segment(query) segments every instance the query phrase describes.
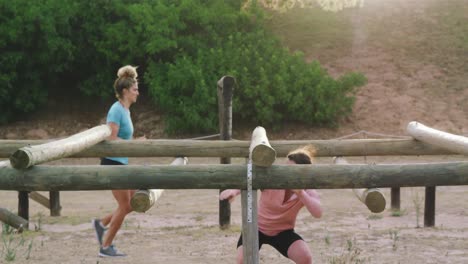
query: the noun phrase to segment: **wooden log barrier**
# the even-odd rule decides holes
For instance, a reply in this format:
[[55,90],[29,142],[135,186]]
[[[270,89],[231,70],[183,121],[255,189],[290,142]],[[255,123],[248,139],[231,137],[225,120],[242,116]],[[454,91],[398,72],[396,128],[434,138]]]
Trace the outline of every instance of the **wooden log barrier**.
[[[369,210],[373,213],[379,213],[385,210],[386,204],[386,200],[384,195],[379,189],[375,188],[369,189],[352,189],[354,194],[360,201],[366,205]],[[345,158],[341,157],[334,157],[334,164],[349,164]]]
[[[408,133],[416,139],[431,145],[445,149],[459,154],[468,155],[468,138],[463,136],[456,135],[441,131],[428,127],[420,123],[413,121],[408,124],[407,129]],[[435,214],[436,192],[436,186],[426,186],[425,191],[425,200],[424,223],[425,227],[431,227],[435,225]]]
[[[112,156],[118,153],[123,156],[134,157],[175,157],[179,156],[190,157],[248,157],[250,141],[198,140],[166,140],[150,139],[142,141],[133,140],[111,141],[104,141],[71,156],[72,157],[101,157]],[[291,149],[295,149],[307,145],[312,145],[317,149],[316,157],[353,156],[424,155],[456,155],[458,154],[411,138],[407,139],[360,139],[338,140],[318,140],[270,141],[271,147],[274,148],[278,156],[286,156]],[[44,144],[51,141],[41,140],[0,140],[0,158],[7,158],[15,151],[20,148],[30,145]]]
[[[145,212],[151,208],[160,197],[164,191],[163,189],[140,189],[135,193],[131,199],[130,203],[133,210],[137,212]],[[186,157],[177,157],[171,164],[172,166],[185,165],[187,164],[188,160]]]
[[259,126],[255,128],[252,134],[251,142],[249,148],[249,156],[247,166],[246,186],[241,191],[242,215],[242,229],[243,251],[243,264],[259,264],[259,246],[258,219],[257,190],[253,188],[253,181],[254,177],[253,170],[253,165],[263,167],[268,167],[272,165],[276,158],[276,152],[269,144],[265,129]]
[[452,152],[461,154],[468,155],[468,138],[463,136],[456,135],[445,132],[428,127],[422,124],[415,121],[411,121],[407,127],[407,131],[410,135],[416,139],[421,141],[447,150]]
[[25,169],[34,165],[58,159],[72,155],[81,151],[104,140],[106,138],[111,135],[111,128],[107,125],[102,125],[95,127],[67,138],[39,145],[24,147],[17,150],[10,157],[10,161],[12,166],[17,169]]
[[16,229],[20,232],[24,229],[28,229],[28,221],[4,208],[0,208],[0,221],[1,221]]
[[[233,94],[235,83],[235,79],[231,76],[223,76],[217,83],[218,112],[219,116],[219,122],[220,140],[224,140],[228,141],[232,139],[232,102]],[[230,227],[231,209],[230,202],[227,200],[219,200],[219,225],[221,229],[226,229]],[[231,157],[220,157],[220,164],[231,164]],[[223,190],[219,190],[220,194]]]
[[[28,222],[29,220],[29,204],[28,191],[18,191],[18,216]],[[0,171],[1,169],[2,168],[8,168],[12,169],[11,164],[9,160],[4,160],[6,161],[0,161]],[[0,173],[0,178],[2,177],[2,173]],[[26,224],[25,228],[28,229],[28,227]]]
[[[247,165],[237,164],[228,165],[218,164],[198,164],[181,166],[160,165],[144,166],[131,165],[125,166],[76,165],[72,166],[52,166],[44,165],[34,166],[26,170],[17,170],[9,166],[0,166],[0,190],[45,191],[80,190],[147,189],[245,189],[247,185],[246,175]],[[468,185],[468,162],[444,162],[441,163],[383,164],[357,164],[343,165],[319,164],[311,166],[296,166],[276,165],[266,168],[253,166],[252,189],[292,189],[296,188],[327,189],[360,188],[378,188],[432,186]]]
[[424,226],[427,227],[433,227],[435,224],[435,213],[436,193],[436,186],[427,186],[425,189],[425,197],[424,218]]
[[271,146],[266,135],[266,130],[262,127],[259,126],[254,129],[252,136],[251,143],[249,149],[249,158],[251,158],[253,165],[264,167],[268,167],[272,165],[276,158],[276,151]]

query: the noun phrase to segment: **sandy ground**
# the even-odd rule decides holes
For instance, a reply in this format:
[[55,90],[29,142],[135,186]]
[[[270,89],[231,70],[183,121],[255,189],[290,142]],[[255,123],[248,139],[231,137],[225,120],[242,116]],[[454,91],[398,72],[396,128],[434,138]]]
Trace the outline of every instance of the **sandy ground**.
[[[116,205],[109,191],[93,191],[61,192],[62,217],[50,217],[47,209],[31,200],[30,205],[31,231],[24,233],[25,243],[15,249],[17,256],[14,263],[206,263],[235,263],[235,247],[241,228],[241,207],[239,198],[232,203],[231,227],[227,230],[220,230],[218,223],[218,190],[166,190],[155,206],[146,213],[132,213],[126,219],[114,242],[118,248],[130,256],[120,259],[104,259],[98,257],[98,245],[90,222],[93,217],[100,217],[112,211]],[[355,197],[351,190],[320,190],[324,211],[323,218],[315,219],[303,208],[298,218],[296,229],[303,237],[313,251],[315,263],[468,263],[468,257],[468,207],[464,199],[468,194],[468,186],[437,187],[436,226],[432,228],[423,228],[424,188],[401,188],[401,208],[399,216],[392,216],[389,189],[382,189],[387,199],[387,209],[381,214],[372,214]],[[260,252],[260,263],[292,263],[268,246],[264,246]],[[0,200],[3,207],[16,211],[17,192],[0,191]],[[369,157],[356,159],[351,162],[392,163],[395,159],[373,159]],[[151,162],[158,163],[169,163],[169,159],[133,160],[134,164]],[[191,163],[216,163],[218,160],[202,159],[191,159]],[[461,157],[439,158],[428,160],[461,160]],[[76,164],[91,163],[98,160],[88,159],[84,161],[72,161]],[[14,235],[13,245],[17,245],[22,235]],[[425,159],[407,158],[407,162],[421,162]],[[32,248],[27,260],[28,246],[32,240]],[[328,163],[329,159],[321,159],[317,163]],[[0,263],[6,262],[2,256]],[[70,161],[57,162],[62,164]]]

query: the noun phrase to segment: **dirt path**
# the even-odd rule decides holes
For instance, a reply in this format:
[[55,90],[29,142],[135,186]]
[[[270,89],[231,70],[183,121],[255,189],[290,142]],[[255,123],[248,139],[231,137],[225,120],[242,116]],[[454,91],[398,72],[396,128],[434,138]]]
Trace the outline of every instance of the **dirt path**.
[[[240,209],[239,198],[232,206],[232,228],[226,231],[219,230],[217,223],[217,190],[174,190],[165,192],[155,208],[144,214],[133,214],[128,217],[115,243],[130,256],[119,261],[97,258],[98,247],[89,221],[93,217],[102,215],[110,210],[114,205],[109,192],[62,192],[63,216],[58,218],[49,217],[46,210],[32,205],[32,219],[37,222],[41,218],[41,230],[27,235],[26,242],[33,240],[33,247],[28,262],[24,258],[23,253],[27,251],[26,246],[17,248],[17,259],[15,263],[190,263],[235,263],[235,246],[240,230]],[[343,261],[351,257],[363,261],[358,263],[464,263],[468,262],[467,241],[468,232],[467,209],[466,203],[462,202],[468,193],[468,187],[438,187],[436,228],[416,228],[416,214],[412,200],[417,192],[422,198],[424,192],[422,188],[402,189],[402,200],[403,216],[392,217],[390,211],[377,215],[372,215],[356,200],[350,190],[320,190],[324,207],[326,212],[322,219],[314,219],[303,210],[299,216],[296,229],[303,237],[313,251],[316,263],[349,263]],[[268,246],[260,251],[261,263],[290,263]],[[16,202],[16,194],[1,192],[0,197],[5,206],[13,208]],[[385,191],[388,198],[390,192]]]

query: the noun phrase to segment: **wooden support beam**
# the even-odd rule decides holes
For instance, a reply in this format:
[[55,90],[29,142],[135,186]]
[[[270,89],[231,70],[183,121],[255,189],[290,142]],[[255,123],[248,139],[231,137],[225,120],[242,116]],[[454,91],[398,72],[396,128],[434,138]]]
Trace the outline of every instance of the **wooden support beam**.
[[29,198],[40,204],[45,207],[49,209],[50,209],[50,202],[48,198],[39,193],[35,191],[33,191],[29,193]]
[[[149,166],[103,166],[97,165],[53,166],[41,165],[32,167],[27,170],[16,170],[8,166],[0,166],[0,190],[46,191],[77,190],[148,189],[244,189],[247,184],[245,176],[246,165],[236,164],[231,165],[211,164],[198,165],[172,166],[167,165]],[[323,189],[358,188],[436,186],[468,185],[468,162],[444,162],[442,163],[394,164],[364,165],[360,164],[342,165],[334,165],[324,164],[289,166],[281,165],[273,165],[267,168],[253,166],[253,189],[287,189],[302,188]]]
[[28,221],[29,221],[29,202],[28,191],[18,191],[18,215],[24,219]]
[[48,198],[38,192],[33,191],[28,194],[29,198],[30,199],[36,202],[49,209],[50,211],[50,215],[53,216],[60,216],[60,213],[62,208],[60,204],[60,195],[58,191],[53,191],[49,192],[49,196],[51,199]]
[[250,157],[253,165],[264,167],[268,167],[272,165],[276,158],[276,152],[271,146],[268,140],[265,129],[259,126],[254,129],[252,136],[251,143],[249,149]]
[[[149,210],[155,203],[157,201],[164,191],[163,189],[140,189],[135,193],[131,199],[130,203],[133,210],[137,212],[145,212]],[[184,157],[177,157],[171,164],[172,166],[187,165],[188,159]]]
[[[220,140],[232,140],[232,102],[233,94],[235,83],[235,79],[231,76],[223,76],[217,83],[218,110],[219,116],[219,122]],[[219,200],[219,225],[221,229],[226,229],[230,227],[231,209],[230,202],[227,200]],[[220,164],[231,164],[231,157],[220,157]],[[219,190],[220,194],[223,190]]]
[[17,169],[25,169],[34,165],[70,156],[83,150],[102,141],[111,134],[111,130],[109,126],[105,125],[100,125],[67,138],[39,145],[24,147],[17,150],[10,157],[10,161],[12,166]]
[[4,208],[0,208],[0,221],[1,221],[16,229],[20,232],[24,229],[28,229],[28,221],[25,219],[15,214]]
[[[384,194],[377,188],[373,188],[369,189],[353,189],[353,192],[358,199],[359,200],[366,205],[369,210],[373,213],[379,213],[384,211],[386,206],[386,200]],[[334,163],[339,165],[342,164],[349,164],[345,158],[341,157],[334,157]]]
[[60,192],[58,191],[51,191],[49,192],[50,210],[50,215],[53,216],[60,216],[61,214],[61,210],[62,208],[60,204]]
[[433,227],[435,224],[435,213],[436,193],[436,186],[427,186],[425,189],[425,200],[424,221],[424,226],[427,227]]
[[410,135],[416,139],[429,144],[439,147],[448,151],[465,155],[468,155],[468,138],[463,136],[456,135],[445,132],[428,127],[422,124],[415,121],[411,121],[407,127],[407,131]]
[[[113,156],[117,153],[122,156],[135,157],[174,157],[178,156],[193,157],[248,157],[250,141],[198,140],[153,140],[149,139],[144,141],[131,140],[113,141],[104,141],[86,149],[79,153],[73,155],[72,157],[100,157]],[[307,145],[312,145],[317,149],[316,157],[353,156],[420,155],[456,155],[458,154],[423,142],[409,138],[407,139],[361,139],[339,140],[310,140],[278,141],[270,141],[271,147],[274,148],[278,156],[285,156],[292,150]],[[0,158],[6,158],[19,148],[29,145],[43,144],[49,141],[41,140],[0,140]]]
[[391,190],[391,209],[394,211],[399,211],[400,209],[400,203],[401,199],[400,194],[400,187],[392,187]]

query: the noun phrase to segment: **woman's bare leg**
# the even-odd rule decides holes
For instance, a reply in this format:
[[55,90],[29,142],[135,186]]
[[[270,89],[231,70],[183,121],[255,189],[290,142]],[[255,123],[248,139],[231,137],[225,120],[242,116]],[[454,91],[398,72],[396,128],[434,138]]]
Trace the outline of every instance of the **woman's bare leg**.
[[110,222],[112,218],[113,214],[112,212],[111,214],[110,214],[106,216],[101,219],[101,223],[105,228],[108,224],[109,225]]
[[302,240],[298,240],[291,244],[291,245],[288,250],[288,257],[292,260],[297,264],[311,264],[312,262],[312,254],[306,242]]
[[243,264],[243,246],[239,246],[237,250],[237,264]]
[[108,232],[107,230],[104,241],[102,246],[107,247],[111,245],[114,238],[116,234],[120,228],[126,215],[130,213],[132,210],[130,203],[131,198],[135,191],[136,190],[111,190],[118,204],[118,206],[114,213],[110,215],[103,218],[103,221],[108,221],[107,217],[111,216],[110,217],[109,226]]

